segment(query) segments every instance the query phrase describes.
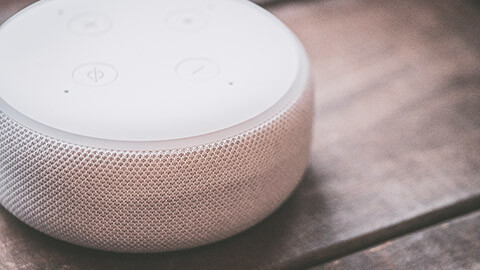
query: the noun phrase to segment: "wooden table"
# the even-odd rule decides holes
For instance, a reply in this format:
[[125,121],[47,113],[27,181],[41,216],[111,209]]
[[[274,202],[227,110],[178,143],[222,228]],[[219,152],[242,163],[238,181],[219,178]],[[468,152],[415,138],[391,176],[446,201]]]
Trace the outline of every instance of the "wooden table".
[[[134,255],[109,253],[78,247],[51,238],[28,227],[0,208],[0,269],[278,269],[310,267],[332,269],[480,269],[480,4],[472,0],[449,1],[433,0],[384,1],[380,0],[282,1],[266,4],[268,8],[296,32],[305,45],[311,57],[316,87],[316,121],[311,165],[293,196],[277,211],[263,222],[249,230],[224,241],[200,248],[170,253]],[[0,0],[0,22],[4,20],[34,0]]]

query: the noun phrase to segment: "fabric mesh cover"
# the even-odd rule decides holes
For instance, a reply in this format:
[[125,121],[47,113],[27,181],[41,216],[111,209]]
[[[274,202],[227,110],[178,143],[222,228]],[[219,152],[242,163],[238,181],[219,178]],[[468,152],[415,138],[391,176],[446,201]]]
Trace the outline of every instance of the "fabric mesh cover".
[[188,248],[206,244],[226,238],[257,223],[271,213],[285,200],[298,184],[308,163],[313,113],[313,91],[309,87],[297,100],[274,117],[257,127],[232,137],[202,146],[164,151],[125,151],[102,149],[74,144],[46,136],[26,128],[0,111],[0,202],[11,213],[35,229],[62,240],[83,246],[117,252],[150,252],[167,251]]

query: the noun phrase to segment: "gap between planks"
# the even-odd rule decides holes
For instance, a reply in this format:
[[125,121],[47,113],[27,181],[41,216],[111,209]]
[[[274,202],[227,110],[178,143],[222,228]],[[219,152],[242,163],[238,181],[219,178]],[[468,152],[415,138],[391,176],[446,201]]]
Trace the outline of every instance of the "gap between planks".
[[405,235],[423,230],[460,217],[471,213],[480,210],[480,194],[438,209],[428,213],[406,220],[394,225],[386,227],[380,229],[361,236],[357,238],[351,239],[335,244],[336,248],[333,250],[343,250],[343,252],[324,252],[320,253],[314,252],[295,259],[295,260],[288,263],[286,268],[291,269],[303,269],[321,265],[361,251],[369,249],[388,241],[405,236]]

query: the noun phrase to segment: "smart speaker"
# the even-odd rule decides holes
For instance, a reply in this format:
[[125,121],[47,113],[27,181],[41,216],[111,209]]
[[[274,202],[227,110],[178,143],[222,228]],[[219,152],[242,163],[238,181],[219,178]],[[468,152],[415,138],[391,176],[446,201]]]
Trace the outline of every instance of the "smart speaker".
[[0,202],[11,213],[30,226],[53,237],[82,246],[117,252],[159,252],[195,247],[224,239],[252,226],[273,212],[296,188],[308,163],[313,117],[313,92],[309,82],[309,65],[304,49],[292,32],[273,16],[253,3],[243,0],[49,0],[38,2],[22,11],[3,24],[0,29]]

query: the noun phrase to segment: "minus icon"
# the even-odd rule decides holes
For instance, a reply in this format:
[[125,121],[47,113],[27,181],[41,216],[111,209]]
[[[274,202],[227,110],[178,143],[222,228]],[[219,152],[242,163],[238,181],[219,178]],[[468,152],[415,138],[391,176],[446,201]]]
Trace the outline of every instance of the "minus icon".
[[198,73],[204,69],[206,67],[204,65],[199,68],[195,70],[194,70],[192,74],[194,74],[194,75]]

